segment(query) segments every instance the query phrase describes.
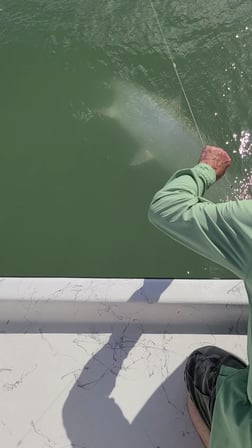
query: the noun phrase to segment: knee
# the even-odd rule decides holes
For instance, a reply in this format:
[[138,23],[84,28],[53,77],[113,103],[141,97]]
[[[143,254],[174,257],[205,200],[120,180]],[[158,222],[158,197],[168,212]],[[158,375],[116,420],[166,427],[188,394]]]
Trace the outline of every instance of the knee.
[[197,349],[192,352],[189,356],[186,362],[184,373],[184,377],[185,381],[188,387],[188,382],[193,381],[196,376],[200,373],[198,372],[202,370],[202,368],[205,363],[205,362],[210,349],[211,350],[214,348],[211,346],[205,346]]

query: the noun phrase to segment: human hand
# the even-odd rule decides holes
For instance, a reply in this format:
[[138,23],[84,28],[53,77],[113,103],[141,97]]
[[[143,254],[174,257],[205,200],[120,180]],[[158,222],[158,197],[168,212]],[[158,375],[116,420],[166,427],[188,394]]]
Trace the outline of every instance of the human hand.
[[205,148],[203,149],[198,163],[203,163],[207,164],[213,168],[216,174],[216,180],[220,179],[225,173],[226,169],[230,166],[231,162],[231,159],[226,151],[221,148],[217,147],[209,146],[205,146]]

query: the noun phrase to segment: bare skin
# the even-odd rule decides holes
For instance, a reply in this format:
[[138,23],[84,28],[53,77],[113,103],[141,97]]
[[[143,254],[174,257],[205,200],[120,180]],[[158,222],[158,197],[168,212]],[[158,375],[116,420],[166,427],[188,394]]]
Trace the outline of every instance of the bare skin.
[[[207,164],[213,168],[215,172],[216,176],[216,180],[220,179],[225,173],[225,172],[231,163],[231,159],[227,153],[221,148],[210,146],[206,146],[201,153],[200,158],[198,163],[202,163]],[[206,448],[210,447],[209,446],[210,436],[210,432],[204,421],[202,419],[196,407],[190,397],[188,395],[187,405],[189,414],[192,422],[202,442]]]
[[231,159],[226,151],[225,151],[221,148],[211,146],[207,146],[202,150],[198,164],[199,163],[203,163],[207,164],[213,168],[216,174],[216,180],[220,179],[225,173],[225,172],[230,165],[231,163]]
[[210,432],[204,421],[202,419],[196,407],[190,397],[188,395],[187,404],[188,412],[190,416],[192,422],[202,442],[206,448],[210,447],[209,446],[210,436]]

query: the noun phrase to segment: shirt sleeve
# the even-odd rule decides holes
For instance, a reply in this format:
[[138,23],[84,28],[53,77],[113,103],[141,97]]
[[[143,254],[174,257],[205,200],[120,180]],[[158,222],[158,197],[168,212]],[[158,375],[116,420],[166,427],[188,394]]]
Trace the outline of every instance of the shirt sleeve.
[[177,171],[161,190],[156,193],[151,203],[148,214],[149,219],[153,225],[174,239],[203,256],[227,268],[244,280],[251,265],[252,253],[252,200],[231,201],[223,203],[215,204],[203,197],[205,192],[216,180],[215,172],[209,165],[201,163],[193,168]]

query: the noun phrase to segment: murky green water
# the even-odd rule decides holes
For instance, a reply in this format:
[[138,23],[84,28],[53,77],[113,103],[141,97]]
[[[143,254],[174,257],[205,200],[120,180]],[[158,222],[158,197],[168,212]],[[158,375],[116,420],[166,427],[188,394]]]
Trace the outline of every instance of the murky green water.
[[[1,202],[0,231],[0,276],[83,276],[228,277],[229,273],[184,249],[155,230],[147,221],[147,208],[154,192],[164,183],[168,176],[167,170],[155,159],[137,167],[129,164],[140,144],[128,130],[117,119],[105,117],[101,112],[113,102],[113,85],[120,80],[121,85],[140,86],[164,104],[179,103],[180,117],[193,122],[189,112],[148,0],[0,0],[0,143],[1,147],[0,170]],[[249,155],[241,161],[239,150],[241,133],[252,128],[251,88],[252,56],[252,2],[243,0],[182,1],[178,0],[152,0],[157,12],[201,132],[208,142],[227,148],[233,159],[232,176],[244,177],[244,169],[250,169]],[[249,140],[244,146],[249,149]]]

